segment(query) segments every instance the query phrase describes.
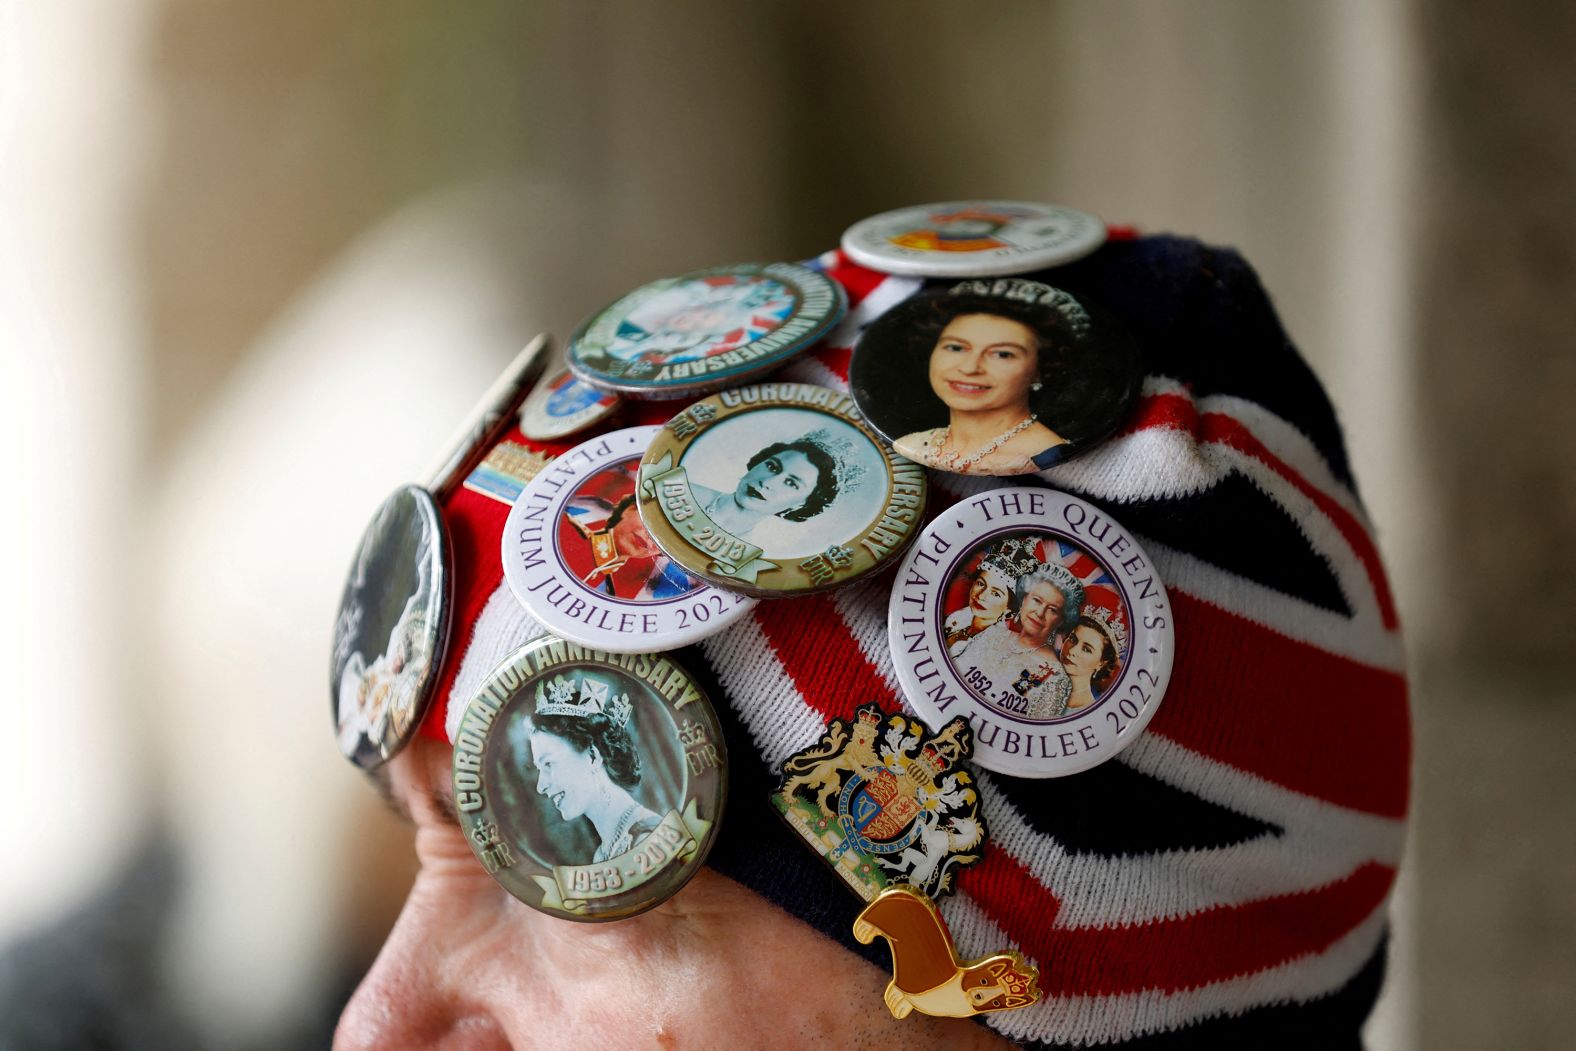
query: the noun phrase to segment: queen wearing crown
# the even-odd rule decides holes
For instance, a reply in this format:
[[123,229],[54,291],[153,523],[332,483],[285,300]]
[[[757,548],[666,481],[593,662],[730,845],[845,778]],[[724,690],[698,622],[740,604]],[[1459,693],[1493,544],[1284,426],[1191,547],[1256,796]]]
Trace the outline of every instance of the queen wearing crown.
[[1007,553],[1005,560],[1017,570],[1012,594],[1011,613],[975,636],[955,645],[949,652],[959,666],[972,666],[993,685],[985,700],[1004,711],[1033,720],[1058,719],[1065,711],[1072,687],[1058,649],[1083,600],[1083,588],[1073,571],[1058,563],[1043,563],[1029,554],[1032,544]]
[[1017,549],[1018,541],[1008,541],[982,559],[972,575],[965,606],[946,617],[943,625],[946,642],[951,653],[959,652],[963,643],[990,627],[1006,615],[1012,599],[1012,591],[1017,572],[1015,561],[1011,553]]
[[774,443],[756,452],[746,463],[746,472],[730,492],[720,492],[692,482],[692,490],[706,515],[723,529],[737,537],[749,540],[749,533],[772,515],[791,522],[805,522],[827,509],[840,493],[855,485],[864,472],[864,468],[852,462],[852,443],[821,428],[795,440]]
[[1064,636],[1061,647],[1062,663],[1072,686],[1065,707],[1065,713],[1080,710],[1094,703],[1110,686],[1120,668],[1121,656],[1126,647],[1127,636],[1125,627],[1112,613],[1098,606],[1085,605],[1079,613],[1076,626]]
[[638,802],[630,791],[640,784],[641,762],[628,727],[633,708],[627,694],[618,694],[611,683],[581,673],[577,682],[574,676],[561,676],[538,688],[537,703],[530,721],[529,745],[532,762],[537,771],[537,792],[550,800],[566,822],[583,817],[590,821],[600,841],[591,861],[597,863],[628,853],[661,822],[658,815]]
[[893,442],[896,452],[925,465],[963,474],[1008,475],[1032,473],[1055,465],[1071,453],[1071,440],[1048,425],[1047,409],[1064,403],[1079,370],[1068,367],[1073,350],[1090,329],[1090,318],[1076,299],[1067,293],[1033,281],[1009,279],[964,282],[945,294],[922,301],[931,307],[915,318],[907,354],[917,360],[923,351],[930,390],[947,412],[947,425],[903,435]]

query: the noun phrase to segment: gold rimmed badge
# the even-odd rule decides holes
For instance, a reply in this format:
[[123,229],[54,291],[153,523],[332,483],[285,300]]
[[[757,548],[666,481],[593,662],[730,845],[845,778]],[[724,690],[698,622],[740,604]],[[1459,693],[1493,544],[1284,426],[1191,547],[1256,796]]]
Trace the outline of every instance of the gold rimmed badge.
[[657,544],[689,571],[722,587],[760,597],[781,597],[841,586],[883,568],[906,549],[918,529],[926,495],[925,469],[894,453],[866,424],[848,395],[817,386],[795,383],[770,383],[728,390],[690,406],[667,423],[646,452],[640,471],[639,513]]

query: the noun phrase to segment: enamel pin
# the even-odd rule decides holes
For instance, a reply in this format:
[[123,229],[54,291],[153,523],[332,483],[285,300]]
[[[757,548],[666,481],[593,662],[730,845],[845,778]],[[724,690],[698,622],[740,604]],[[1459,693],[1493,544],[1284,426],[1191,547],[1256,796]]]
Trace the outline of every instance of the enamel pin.
[[1176,648],[1168,595],[1147,551],[1110,513],[1070,495],[1044,488],[1014,487],[988,491],[956,503],[925,529],[900,568],[889,602],[889,642],[896,675],[910,704],[928,722],[966,716],[974,734],[974,761],[986,769],[1018,777],[1039,778],[1072,775],[1106,761],[1138,739],[1165,695]]
[[898,715],[887,716],[873,703],[859,707],[850,726],[833,719],[819,743],[785,760],[781,788],[771,797],[774,808],[862,899],[870,902],[889,887],[903,885],[938,898],[954,890],[954,870],[980,860],[986,833],[972,774],[959,766],[971,753],[970,731],[964,719],[954,719],[934,736],[917,720]]
[[884,713],[876,703],[859,706],[851,723],[833,719],[819,742],[791,756],[782,764],[782,783],[770,801],[779,814],[867,905],[853,923],[854,938],[865,945],[885,936],[893,953],[894,975],[883,997],[894,1018],[902,1018],[914,1011],[933,1016],[961,1017],[1028,1006],[1038,1001],[1038,970],[1014,950],[976,960],[960,961],[945,921],[932,899],[954,892],[956,871],[981,859],[986,834],[976,781],[961,765],[971,754],[971,734],[966,719],[956,717],[932,735],[919,720]]
[[860,944],[871,944],[878,935],[887,940],[893,956],[894,976],[883,997],[894,1018],[902,1018],[914,1011],[933,1016],[962,1017],[1029,1006],[1039,1001],[1038,971],[1014,950],[975,960],[960,961],[941,913],[928,898],[907,888],[897,887],[885,891],[856,917],[853,932]]

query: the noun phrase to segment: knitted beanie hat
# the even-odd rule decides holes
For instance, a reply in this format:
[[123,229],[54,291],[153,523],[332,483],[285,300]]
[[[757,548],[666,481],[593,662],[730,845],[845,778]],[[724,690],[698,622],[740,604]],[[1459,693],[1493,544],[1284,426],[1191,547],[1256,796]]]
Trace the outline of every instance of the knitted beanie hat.
[[[961,955],[974,958],[1014,946],[1039,967],[1042,1002],[981,1018],[1000,1034],[1027,1047],[1353,1047],[1382,981],[1388,903],[1402,846],[1408,797],[1409,731],[1398,619],[1329,401],[1285,334],[1253,272],[1238,255],[1189,240],[1116,231],[1093,256],[1031,277],[1088,297],[1121,315],[1138,342],[1146,375],[1139,404],[1120,433],[1080,459],[1011,482],[1062,489],[1107,511],[1140,539],[1162,576],[1173,604],[1177,652],[1171,684],[1147,731],[1115,759],[1076,775],[1036,781],[976,771],[990,838],[983,861],[959,873],[958,892],[939,903]],[[731,801],[708,863],[882,968],[890,965],[885,946],[855,943],[850,924],[862,905],[768,808],[781,762],[871,700],[889,712],[907,710],[887,647],[890,571],[841,590],[759,604],[747,618],[677,656],[713,697],[727,739]],[[543,632],[504,583],[499,546],[508,506],[461,487],[443,505],[454,551],[454,639],[422,733],[452,742],[465,703],[506,654]],[[870,321],[927,286],[923,279],[878,274],[833,251],[811,263],[845,287],[851,311],[819,348],[783,369],[780,376],[846,391],[851,349]],[[931,514],[1001,481],[932,472]],[[598,430],[663,422],[684,403],[631,402]],[[515,430],[505,439],[553,456],[592,436],[536,443]]]

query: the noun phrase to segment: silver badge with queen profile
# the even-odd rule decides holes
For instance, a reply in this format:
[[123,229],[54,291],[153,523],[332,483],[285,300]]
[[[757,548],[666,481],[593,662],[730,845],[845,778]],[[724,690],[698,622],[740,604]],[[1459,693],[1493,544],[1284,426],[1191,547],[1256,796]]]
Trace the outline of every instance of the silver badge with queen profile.
[[547,635],[510,654],[470,700],[458,728],[453,759],[454,800],[461,827],[486,870],[514,896],[540,911],[568,920],[597,921],[621,919],[655,907],[679,891],[701,866],[714,840],[726,795],[726,749],[715,712],[700,686],[668,655],[610,654]]
[[639,511],[651,536],[679,565],[721,587],[759,597],[783,597],[846,585],[892,563],[915,537],[928,486],[923,468],[891,451],[865,423],[847,394],[804,383],[766,383],[727,390],[690,406],[665,424],[647,451],[640,468]]

